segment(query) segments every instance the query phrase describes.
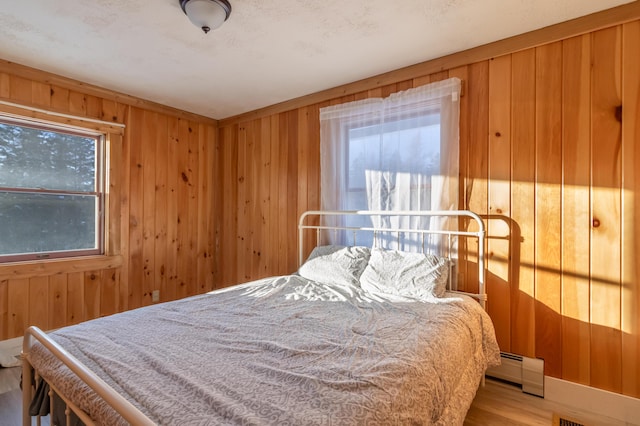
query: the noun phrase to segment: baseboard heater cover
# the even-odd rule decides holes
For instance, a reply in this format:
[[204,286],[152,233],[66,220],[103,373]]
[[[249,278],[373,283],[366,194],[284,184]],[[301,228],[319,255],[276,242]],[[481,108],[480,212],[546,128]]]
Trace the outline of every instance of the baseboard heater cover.
[[522,386],[522,391],[537,396],[544,397],[544,361],[540,359],[526,357],[515,354],[501,352],[501,366],[489,368],[486,373],[487,376],[517,384]]

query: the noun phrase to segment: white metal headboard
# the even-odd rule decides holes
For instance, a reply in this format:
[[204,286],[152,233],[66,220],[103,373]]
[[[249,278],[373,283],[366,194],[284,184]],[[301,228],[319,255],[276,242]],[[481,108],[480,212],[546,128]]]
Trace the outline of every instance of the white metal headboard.
[[[461,237],[477,239],[478,267],[478,293],[472,293],[449,290],[455,293],[462,293],[478,299],[482,307],[485,308],[487,298],[485,286],[485,269],[484,265],[485,249],[485,229],[484,222],[476,213],[466,210],[451,210],[449,211],[307,211],[301,215],[298,226],[299,246],[299,253],[298,260],[300,265],[305,261],[305,230],[316,230],[316,244],[321,245],[321,232],[340,231],[349,232],[353,236],[349,245],[358,245],[357,240],[358,233],[367,232],[376,240],[376,236],[381,233],[396,234],[399,241],[403,234],[420,235],[424,249],[425,236],[438,235],[445,237],[444,241],[448,246],[447,252],[451,253],[452,239],[457,239]],[[344,225],[328,225],[326,219],[330,217],[346,219],[355,216],[361,216],[373,218],[389,217],[430,218],[468,218],[476,222],[478,231],[463,231],[453,230],[396,228],[383,225],[377,226],[373,225],[364,227]],[[316,219],[314,224],[309,223],[312,218]],[[377,223],[372,219],[370,223]]]

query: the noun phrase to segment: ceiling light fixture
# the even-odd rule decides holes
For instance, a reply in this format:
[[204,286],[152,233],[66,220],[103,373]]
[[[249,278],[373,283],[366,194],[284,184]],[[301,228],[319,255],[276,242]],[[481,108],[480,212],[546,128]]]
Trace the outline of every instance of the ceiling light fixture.
[[231,6],[229,2],[225,0],[179,0],[181,8],[193,24],[202,29],[205,34],[221,26],[228,18],[231,12]]

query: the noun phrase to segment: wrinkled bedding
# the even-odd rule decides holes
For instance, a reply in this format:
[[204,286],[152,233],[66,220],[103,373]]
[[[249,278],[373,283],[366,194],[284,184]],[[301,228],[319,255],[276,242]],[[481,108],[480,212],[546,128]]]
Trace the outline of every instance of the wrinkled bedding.
[[[474,300],[459,295],[422,302],[397,302],[367,293],[357,286],[322,284],[292,275],[266,279],[212,293],[126,312],[58,330],[51,337],[128,399],[158,425],[182,425],[275,424],[279,425],[394,424],[462,424],[485,369],[499,361],[499,353],[490,319]],[[28,358],[46,380],[52,383],[102,425],[127,424],[36,343]]]

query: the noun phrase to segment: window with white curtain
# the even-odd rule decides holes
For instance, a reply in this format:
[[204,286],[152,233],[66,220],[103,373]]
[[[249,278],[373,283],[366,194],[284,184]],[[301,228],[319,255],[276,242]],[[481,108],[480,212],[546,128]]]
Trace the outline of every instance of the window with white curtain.
[[[459,102],[461,82],[456,77],[446,80],[396,93],[386,98],[374,98],[327,107],[320,110],[321,139],[321,203],[324,210],[449,210],[458,208],[459,132]],[[456,224],[447,224],[444,219],[422,224],[389,223],[395,226],[401,225],[451,229]],[[381,244],[387,247],[398,247],[406,250],[422,243],[415,241],[395,241],[390,237]],[[333,237],[334,243],[346,243],[347,235]],[[350,223],[353,227],[380,224]],[[401,220],[382,217],[381,221]],[[369,220],[360,216],[354,220]]]

